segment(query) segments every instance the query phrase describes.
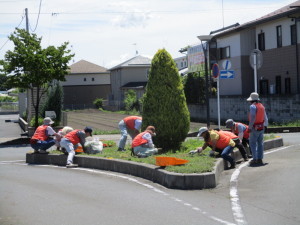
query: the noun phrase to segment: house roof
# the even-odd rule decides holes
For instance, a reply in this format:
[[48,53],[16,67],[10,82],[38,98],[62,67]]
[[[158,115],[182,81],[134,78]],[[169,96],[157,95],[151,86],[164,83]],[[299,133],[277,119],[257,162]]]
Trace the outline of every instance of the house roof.
[[146,87],[147,83],[148,82],[131,82],[127,83],[120,88],[133,89],[142,89]]
[[219,37],[235,32],[251,27],[261,24],[277,19],[292,15],[300,12],[300,0],[299,0],[295,2],[294,2],[270,13],[259,18],[248,22],[227,30],[218,34],[214,35],[214,37]]
[[151,59],[140,55],[138,55],[120,64],[109,69],[110,71],[113,70],[120,68],[127,67],[140,67],[147,66],[147,67],[151,65]]
[[70,74],[78,74],[95,73],[106,73],[108,72],[106,68],[100,66],[90,62],[83,60],[81,60],[75,63],[70,66]]

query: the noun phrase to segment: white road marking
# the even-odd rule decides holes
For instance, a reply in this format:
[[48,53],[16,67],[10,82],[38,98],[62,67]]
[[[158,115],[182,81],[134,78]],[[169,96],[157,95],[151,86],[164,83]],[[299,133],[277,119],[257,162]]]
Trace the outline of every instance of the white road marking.
[[[110,172],[104,171],[85,168],[65,168],[60,166],[50,165],[37,165],[39,164],[33,166],[45,167],[60,168],[71,170],[70,169],[83,171],[92,173],[105,175],[124,179],[134,183],[138,184],[155,192],[170,198],[170,199],[187,207],[189,207],[193,210],[200,213],[204,216],[221,224],[228,225],[234,225],[236,224],[221,219],[209,214],[209,213],[197,207],[196,207],[189,203],[185,202],[184,201],[173,196],[172,196],[166,192],[159,189],[149,184],[144,183],[134,178],[123,175],[115,174]],[[13,164],[25,166],[29,166],[28,165],[27,163],[18,163],[21,161],[25,162],[23,161],[25,160],[18,160],[14,161],[0,161],[0,164]]]
[[[243,213],[239,198],[238,191],[238,178],[240,173],[242,169],[243,168],[249,165],[249,162],[245,163],[244,163],[237,168],[233,173],[231,176],[230,183],[230,197],[233,215],[234,219],[238,225],[247,225],[247,222]],[[298,146],[296,145],[291,145],[293,146],[288,146],[269,151],[265,152],[264,153],[264,154],[268,154],[283,150],[288,148],[291,147]]]

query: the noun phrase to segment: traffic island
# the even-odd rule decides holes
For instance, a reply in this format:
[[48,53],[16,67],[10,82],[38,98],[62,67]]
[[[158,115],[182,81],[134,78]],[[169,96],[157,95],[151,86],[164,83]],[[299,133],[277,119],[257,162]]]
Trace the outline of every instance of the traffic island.
[[[167,171],[160,167],[153,165],[117,159],[112,159],[89,156],[83,156],[79,155],[74,157],[74,163],[78,164],[79,167],[93,169],[103,170],[117,172],[131,175],[143,178],[172,189],[181,189],[185,190],[198,189],[204,189],[215,188],[219,182],[221,174],[227,167],[227,165],[222,158],[217,158],[215,166],[212,172],[197,174],[180,174]],[[66,166],[67,157],[66,155],[48,154],[42,154],[26,153],[26,163],[31,164],[44,164],[62,166]],[[283,142],[282,138],[277,138],[271,140],[265,141],[264,145],[266,150],[283,146]],[[243,159],[238,151],[234,150],[234,156],[236,161]]]

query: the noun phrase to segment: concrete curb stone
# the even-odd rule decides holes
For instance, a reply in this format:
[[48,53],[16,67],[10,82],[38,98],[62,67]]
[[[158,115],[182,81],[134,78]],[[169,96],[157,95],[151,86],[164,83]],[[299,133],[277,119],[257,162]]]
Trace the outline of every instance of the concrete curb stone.
[[[91,156],[74,156],[74,163],[79,164],[79,167],[117,172],[131,175],[143,178],[162,185],[168,188],[188,190],[195,189],[204,189],[215,188],[219,182],[220,177],[223,171],[227,169],[227,165],[221,157],[216,160],[215,166],[212,172],[197,174],[182,174],[166,171],[160,167],[152,165],[117,159],[100,158]],[[61,166],[65,166],[67,158],[67,155],[40,154],[26,153],[26,163],[33,164],[48,164]],[[265,141],[264,146],[265,150],[267,150],[283,146],[283,142],[282,138],[276,138],[276,139]],[[239,151],[235,150],[233,153],[236,161],[240,160],[242,158]]]

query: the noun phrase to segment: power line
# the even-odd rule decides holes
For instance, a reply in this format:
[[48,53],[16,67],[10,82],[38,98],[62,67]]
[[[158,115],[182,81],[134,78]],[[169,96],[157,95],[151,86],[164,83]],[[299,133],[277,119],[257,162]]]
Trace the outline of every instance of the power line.
[[[19,27],[22,23],[24,19],[25,15],[24,17],[24,11],[22,17],[21,21],[17,27],[18,29]],[[9,39],[10,38],[8,38],[5,43],[1,46],[0,50],[2,50],[4,46],[8,43]]]
[[32,32],[36,32],[35,31],[38,25],[40,15],[41,9],[42,0],[40,0],[39,9],[38,15],[35,28],[33,30],[30,28]]

